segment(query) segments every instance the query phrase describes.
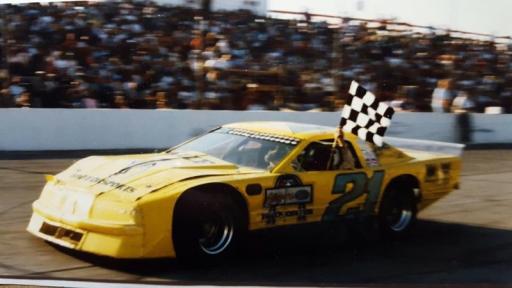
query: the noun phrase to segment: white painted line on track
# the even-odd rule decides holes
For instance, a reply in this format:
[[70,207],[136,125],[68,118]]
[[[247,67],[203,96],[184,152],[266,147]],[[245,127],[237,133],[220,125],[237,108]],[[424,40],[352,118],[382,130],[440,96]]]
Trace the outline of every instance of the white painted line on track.
[[[11,278],[4,278],[0,277],[0,285],[20,285],[50,287],[58,287],[81,288],[134,288],[145,287],[149,288],[180,287],[209,288],[219,288],[219,286],[211,285],[190,285],[168,284],[131,283],[123,282],[116,283],[114,282],[89,281],[71,280],[33,279]],[[242,286],[245,288],[251,288],[262,287],[264,286]],[[273,286],[265,286],[267,288],[269,288]],[[226,285],[226,287],[231,286],[233,285]],[[234,285],[234,287],[242,287],[238,286]],[[307,286],[311,288],[315,286]],[[360,288],[363,286],[356,286]],[[301,288],[307,288],[306,286]],[[335,286],[339,288],[341,286]]]
[[[56,287],[83,288],[125,288],[146,287],[150,288],[171,287],[184,287],[181,285],[174,285],[170,284],[168,285],[158,284],[136,283],[126,283],[120,282],[120,283],[92,281],[85,281],[63,280],[41,279],[27,279],[5,278],[0,278],[0,285],[28,285],[33,286]],[[216,287],[214,286],[192,286],[190,287],[211,288]]]

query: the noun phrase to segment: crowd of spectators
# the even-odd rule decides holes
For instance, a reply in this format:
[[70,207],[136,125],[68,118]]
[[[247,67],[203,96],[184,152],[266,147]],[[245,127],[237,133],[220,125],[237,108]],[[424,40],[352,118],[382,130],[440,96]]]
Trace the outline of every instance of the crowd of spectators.
[[419,31],[400,29],[388,23],[373,25],[364,22],[346,21],[337,25],[321,21],[276,19],[254,15],[248,11],[210,12],[183,7],[162,6],[151,2],[108,2],[79,5],[75,3],[3,5],[1,18],[0,107],[126,108],[225,109],[248,110],[263,109],[276,110],[280,109],[333,111],[341,108],[350,81],[356,79],[383,100],[388,101],[397,109],[412,111],[433,111],[446,112],[460,110],[482,112],[492,106],[496,112],[512,113],[512,45],[455,36],[433,30]]

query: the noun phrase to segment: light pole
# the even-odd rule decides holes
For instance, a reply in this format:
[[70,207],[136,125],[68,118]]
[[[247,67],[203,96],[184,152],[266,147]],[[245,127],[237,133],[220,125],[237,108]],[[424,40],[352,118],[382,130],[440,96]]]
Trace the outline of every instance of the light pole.
[[332,54],[334,59],[332,60],[333,65],[332,78],[333,76],[334,91],[336,99],[340,99],[341,95],[340,91],[341,81],[341,74],[343,67],[343,46],[341,42],[343,38],[342,34],[343,24],[343,18],[341,18],[339,27],[334,28],[332,40],[333,42],[333,52]]
[[[4,75],[8,82],[9,77],[8,56],[8,41],[7,36],[8,32],[7,25],[7,19],[6,4],[2,4],[0,5],[1,17],[2,25],[1,29],[2,37],[2,53],[0,61],[1,61],[1,65],[0,68],[4,69],[5,71],[5,75]],[[0,86],[0,89],[4,88],[2,82]]]

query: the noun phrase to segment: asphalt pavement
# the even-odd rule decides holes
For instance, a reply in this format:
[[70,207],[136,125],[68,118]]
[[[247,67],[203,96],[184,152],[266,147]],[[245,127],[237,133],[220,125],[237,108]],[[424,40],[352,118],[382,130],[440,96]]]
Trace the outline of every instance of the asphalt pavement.
[[461,187],[421,213],[415,231],[408,238],[393,242],[384,243],[371,236],[347,237],[343,229],[333,232],[328,229],[297,229],[252,235],[247,253],[231,261],[211,267],[191,268],[179,266],[173,259],[141,260],[117,260],[69,251],[46,243],[25,231],[31,212],[31,203],[37,198],[44,183],[44,174],[55,173],[69,166],[76,159],[42,159],[0,160],[0,276],[80,279],[118,281],[210,285],[208,284],[317,286],[344,285],[405,284],[429,285],[434,284],[512,284],[512,150],[473,150],[464,152]]

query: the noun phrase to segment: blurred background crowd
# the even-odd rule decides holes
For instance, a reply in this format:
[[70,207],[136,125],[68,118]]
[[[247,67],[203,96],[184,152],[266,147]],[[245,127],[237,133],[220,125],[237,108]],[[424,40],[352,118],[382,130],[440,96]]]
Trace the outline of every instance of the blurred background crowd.
[[0,107],[129,108],[147,108],[259,110],[292,110],[335,111],[342,107],[350,81],[356,80],[375,93],[379,99],[390,102],[397,110],[446,112],[457,111],[512,113],[512,44],[453,35],[433,29],[416,30],[387,22],[343,21],[336,23],[314,20],[306,13],[302,19],[288,20],[257,16],[248,11],[214,12],[198,9],[157,5],[151,2],[98,2],[81,5],[74,3],[10,5],[1,5],[0,78]]

